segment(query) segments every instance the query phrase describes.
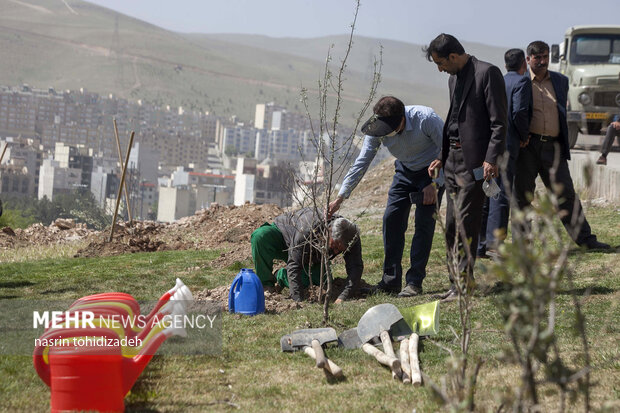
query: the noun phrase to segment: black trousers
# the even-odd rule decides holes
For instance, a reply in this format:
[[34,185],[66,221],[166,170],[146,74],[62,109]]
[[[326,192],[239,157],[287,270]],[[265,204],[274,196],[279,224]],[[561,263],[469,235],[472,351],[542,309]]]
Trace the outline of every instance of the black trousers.
[[[447,202],[446,223],[446,240],[449,270],[454,262],[458,261],[458,274],[466,274],[472,281],[482,215],[482,207],[486,197],[482,189],[483,180],[476,181],[472,172],[466,168],[463,156],[462,149],[450,149],[444,170],[446,181]],[[449,277],[454,283],[452,270]]]
[[532,137],[527,147],[521,148],[518,157],[514,185],[514,191],[518,206],[521,209],[531,206],[527,196],[531,197],[535,189],[535,179],[539,174],[547,190],[552,190],[552,184],[560,184],[560,189],[558,193],[561,221],[571,238],[579,245],[586,245],[591,241],[596,240],[596,236],[592,234],[590,225],[585,218],[580,200],[575,192],[567,161],[559,154],[559,160],[553,181],[550,172],[554,166],[556,152],[560,152],[560,146],[554,139],[542,142],[537,138]]
[[[405,237],[412,205],[409,196],[410,192],[420,192],[432,182],[426,167],[416,171],[409,170],[400,161],[396,159],[394,179],[388,193],[388,200],[383,219],[383,236],[385,256],[383,268],[382,286],[391,290],[400,291],[402,282],[402,267],[401,263],[405,244]],[[436,205],[424,205],[420,204],[415,207],[415,229],[410,250],[410,267],[406,273],[406,283],[421,287],[426,274],[426,267],[430,255],[435,227]],[[438,195],[440,205],[443,188],[439,188]]]

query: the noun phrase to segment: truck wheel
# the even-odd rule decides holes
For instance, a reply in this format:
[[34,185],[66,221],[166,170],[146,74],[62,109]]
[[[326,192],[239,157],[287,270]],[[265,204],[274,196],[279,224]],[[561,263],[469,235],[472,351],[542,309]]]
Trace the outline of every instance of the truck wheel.
[[574,123],[569,123],[568,126],[568,136],[569,148],[571,148],[572,149],[575,145],[577,141],[579,131],[579,127],[578,124]]
[[602,123],[600,122],[588,122],[587,124],[587,128],[588,134],[593,135],[600,135],[601,133]]

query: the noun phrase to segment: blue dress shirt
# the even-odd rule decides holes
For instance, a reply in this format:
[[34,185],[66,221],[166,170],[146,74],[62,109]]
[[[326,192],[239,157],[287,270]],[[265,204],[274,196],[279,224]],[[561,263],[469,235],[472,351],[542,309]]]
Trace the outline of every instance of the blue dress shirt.
[[390,137],[379,137],[365,136],[363,146],[360,153],[344,179],[338,195],[347,199],[363,177],[382,143],[393,156],[403,163],[406,168],[415,171],[428,167],[432,161],[438,158],[441,147],[444,122],[429,106],[405,106],[406,127],[400,134]]

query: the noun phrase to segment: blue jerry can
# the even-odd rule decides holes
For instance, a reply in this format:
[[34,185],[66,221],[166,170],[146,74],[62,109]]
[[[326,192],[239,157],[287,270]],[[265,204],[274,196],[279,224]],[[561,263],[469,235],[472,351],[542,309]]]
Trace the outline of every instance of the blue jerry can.
[[239,313],[247,315],[255,315],[265,312],[265,307],[264,292],[262,284],[260,280],[252,269],[247,269],[243,268],[237,275],[233,281],[229,291],[228,308],[230,313]]

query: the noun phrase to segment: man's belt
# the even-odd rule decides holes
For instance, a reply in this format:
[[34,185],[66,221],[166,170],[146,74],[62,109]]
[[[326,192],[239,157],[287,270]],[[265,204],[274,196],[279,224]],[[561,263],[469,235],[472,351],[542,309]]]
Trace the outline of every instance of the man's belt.
[[556,137],[545,135],[530,133],[530,137],[536,139],[537,139],[542,142],[546,142],[551,141],[557,139],[557,135]]
[[460,139],[456,137],[449,137],[449,144],[450,148],[454,149],[461,148],[461,146]]

